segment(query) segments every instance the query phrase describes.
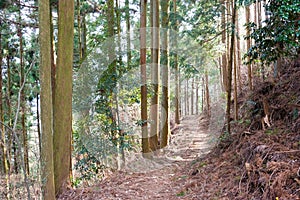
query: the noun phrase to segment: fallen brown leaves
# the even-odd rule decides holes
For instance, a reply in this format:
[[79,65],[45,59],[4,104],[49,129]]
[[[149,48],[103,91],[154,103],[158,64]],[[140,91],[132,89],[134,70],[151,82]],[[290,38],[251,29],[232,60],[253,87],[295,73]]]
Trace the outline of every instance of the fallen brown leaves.
[[[118,172],[94,187],[77,189],[64,194],[59,199],[155,199],[182,199],[191,200],[195,199],[240,200],[250,199],[261,200],[296,200],[300,198],[300,120],[298,106],[292,106],[300,104],[300,67],[286,69],[286,73],[282,75],[280,79],[273,82],[258,83],[255,91],[249,95],[241,94],[239,104],[246,104],[250,97],[252,102],[256,102],[258,106],[254,109],[262,110],[262,103],[259,99],[263,96],[268,99],[270,107],[270,118],[271,126],[262,131],[261,121],[262,113],[258,113],[258,121],[251,108],[241,109],[242,121],[233,123],[233,132],[231,136],[225,138],[207,155],[194,161],[178,164],[176,168],[171,166],[148,173],[131,173]],[[246,121],[250,119],[250,124]]]

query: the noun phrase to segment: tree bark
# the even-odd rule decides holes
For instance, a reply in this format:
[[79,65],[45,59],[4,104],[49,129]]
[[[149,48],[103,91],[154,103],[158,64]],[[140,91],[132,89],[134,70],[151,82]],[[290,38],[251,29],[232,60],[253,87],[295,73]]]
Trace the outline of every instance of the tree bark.
[[[238,68],[237,67],[237,55],[235,54],[239,53],[235,50],[237,49],[236,45],[234,45],[233,56],[234,68],[233,66],[234,74],[234,118],[236,122],[238,119],[238,98],[237,100],[238,89],[237,72]],[[238,42],[238,41],[236,37],[235,37],[237,44]]]
[[81,13],[80,9],[81,5],[80,0],[76,0],[77,12],[77,25],[78,39],[78,43],[79,59],[79,63],[80,63],[83,57],[82,45],[81,34],[82,34],[81,27],[81,23],[82,25],[81,20],[82,22],[81,17]]
[[160,85],[159,81],[160,77],[159,73],[160,69],[159,64],[159,36],[160,38],[159,31],[159,0],[152,0],[152,7],[153,9],[152,14],[153,12],[152,19],[153,27],[151,27],[153,33],[152,34],[151,43],[152,41],[151,54],[151,84],[153,91],[153,95],[151,99],[150,118],[151,123],[150,128],[150,141],[149,139],[151,151],[154,151],[158,149],[158,144],[159,122],[159,89]]
[[[252,67],[250,63],[250,59],[248,55],[247,57],[247,61],[248,77],[248,84],[249,88],[252,92],[253,89],[252,82]],[[250,22],[250,9],[248,5],[246,8],[246,24],[249,24]],[[251,45],[251,40],[249,39],[251,38],[247,39],[246,44],[247,51],[249,50]],[[248,27],[246,30],[246,34],[247,36],[250,35],[250,30]]]
[[241,59],[242,61],[241,56],[241,52],[240,48],[241,50],[240,43],[240,37],[239,20],[239,13],[237,9],[236,16],[236,38],[237,48],[236,52],[237,56],[237,70],[238,84],[238,88],[241,92],[242,91],[242,87],[241,72],[241,65],[242,67]]
[[191,115],[195,114],[194,113],[194,78],[192,78],[192,82],[191,95]]
[[221,3],[223,6],[221,19],[222,29],[222,43],[225,48],[225,52],[222,55],[222,64],[223,80],[223,90],[226,91],[227,89],[227,84],[228,86],[227,79],[227,67],[226,50],[226,25],[225,4],[225,0],[221,0]]
[[41,134],[40,141],[41,163],[41,169],[42,191],[43,199],[47,200],[51,200],[55,199],[54,171],[53,154],[53,115],[52,92],[52,79],[51,70],[52,66],[51,43],[52,45],[51,39],[50,6],[48,0],[39,0],[39,25],[40,57],[40,81],[41,89],[40,93],[41,97]]
[[206,69],[205,74],[205,97],[206,101],[204,102],[206,102],[206,106],[205,106],[207,110],[207,114],[209,118],[210,116],[210,97],[209,86],[208,73]]
[[189,102],[188,87],[188,78],[186,78],[185,91],[185,115],[189,115]]
[[[41,148],[42,150],[41,143],[41,131],[40,116],[40,101],[39,103],[40,99],[39,101],[40,97],[40,95],[38,92],[36,95],[36,102],[37,108],[36,115],[37,119],[36,120],[37,126],[37,130],[39,141],[39,151],[41,155]],[[53,112],[52,110],[52,114],[53,116]],[[53,126],[52,124],[52,128],[53,130]],[[51,142],[53,143],[52,139]]]
[[[1,133],[1,141],[2,159],[3,171],[5,175],[5,185],[6,191],[5,191],[7,195],[6,196],[7,199],[10,199],[10,195],[9,186],[10,182],[9,175],[9,170],[7,154],[6,133],[5,128],[3,124],[2,123],[0,127]],[[0,32],[0,121],[3,122],[4,122],[4,118],[3,99],[3,92],[2,85],[3,87],[2,68],[2,62],[3,58],[2,49],[2,35]]]
[[[25,87],[23,87],[23,88],[21,91],[21,118],[22,134],[23,146],[24,156],[25,170],[27,174],[28,176],[29,174],[29,166],[28,151],[28,147],[27,134],[25,122],[25,108],[26,104],[25,99]],[[23,37],[21,23],[22,23],[21,12],[21,1],[19,0],[19,5],[20,3],[19,10],[19,21],[20,25],[18,27],[19,44],[20,52],[20,87],[21,87],[25,80],[24,79],[25,74],[24,72],[23,53]]]
[[205,98],[205,86],[204,77],[202,77],[202,95],[201,108],[202,114],[204,112],[204,108]]
[[61,193],[70,183],[70,172],[71,146],[72,122],[72,77],[73,55],[73,44],[74,28],[73,24],[74,20],[74,1],[64,0],[60,0],[58,8],[59,15],[58,24],[58,52],[55,85],[55,94],[53,111],[54,120],[53,118],[54,128],[54,158],[55,190],[56,194]]
[[[174,59],[175,77],[175,122],[176,124],[180,124],[180,88],[179,77],[180,71],[178,63],[178,56],[177,52],[175,52]],[[175,33],[174,44],[175,49],[177,50],[177,45],[178,47],[177,41],[178,23],[178,22],[177,18],[175,18],[174,29]],[[173,0],[174,13],[176,16],[177,12],[177,7],[176,0]]]
[[163,28],[161,38],[161,48],[162,46],[161,53],[161,70],[162,78],[161,76],[162,84],[162,92],[161,113],[162,129],[160,135],[161,135],[161,139],[160,148],[163,148],[167,146],[169,142],[170,132],[170,107],[169,98],[170,100],[169,93],[169,73],[170,69],[169,62],[169,30],[168,32],[169,24],[169,8],[170,0],[164,0],[162,1],[161,2],[161,27]]
[[131,32],[130,16],[129,0],[125,0],[125,13],[127,34],[127,68],[130,69],[131,67],[131,62],[132,58],[131,51],[131,35],[130,30]]
[[[7,157],[9,169],[9,175],[14,169],[15,173],[18,173],[18,166],[17,151],[15,139],[12,132],[10,131],[9,130],[8,139]],[[12,100],[11,93],[12,95],[11,88],[11,84],[12,86],[11,79],[11,66],[10,62],[11,56],[9,51],[7,58],[7,107],[8,113],[7,111],[8,119],[8,126],[11,127],[12,127],[13,123],[12,118]],[[14,158],[14,165],[10,162],[12,159],[13,156]],[[9,45],[8,42],[7,44],[7,48],[10,52]]]
[[227,131],[229,135],[231,132],[231,128],[230,123],[231,119],[230,115],[231,107],[231,101],[232,75],[233,54],[234,50],[234,43],[235,33],[234,35],[235,30],[235,26],[236,10],[236,4],[235,0],[233,0],[232,18],[231,22],[232,24],[232,28],[230,44],[230,51],[228,63],[228,79],[227,98],[227,104],[226,111],[227,127]]
[[196,77],[196,96],[195,94],[196,98],[195,102],[196,106],[196,113],[194,114],[198,115],[199,113],[199,77]]
[[148,122],[148,118],[147,111],[148,113],[147,102],[147,84],[146,63],[146,30],[147,0],[141,0],[140,15],[140,22],[141,20],[140,27],[140,60],[141,80],[141,110],[142,130],[142,153],[146,153],[150,152],[149,146],[148,129],[148,125],[147,120]]

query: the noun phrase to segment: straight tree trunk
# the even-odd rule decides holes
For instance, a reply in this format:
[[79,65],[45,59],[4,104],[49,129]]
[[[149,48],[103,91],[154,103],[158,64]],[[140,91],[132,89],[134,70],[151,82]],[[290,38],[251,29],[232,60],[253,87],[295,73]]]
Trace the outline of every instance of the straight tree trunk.
[[[124,132],[121,128],[120,121],[120,116],[119,97],[118,99],[120,87],[121,85],[117,83],[115,90],[116,88],[116,90],[113,95],[115,104],[115,117],[116,125],[119,131],[117,133],[120,138],[120,140],[118,143],[119,155],[117,155],[121,157],[121,159],[117,159],[118,163],[118,169],[121,169],[122,166],[120,165],[125,165],[125,161],[124,142]],[[117,33],[118,51],[120,52],[122,51],[121,46],[121,17],[120,4],[119,0],[116,0],[116,17]],[[122,66],[122,55],[119,55],[118,60],[118,66]],[[120,68],[118,69],[121,71],[122,71]],[[121,160],[122,158],[122,162],[120,162]]]
[[186,78],[185,91],[185,115],[189,115],[189,103],[188,88],[188,78]]
[[[248,75],[248,84],[249,88],[252,92],[253,89],[252,82],[252,68],[250,63],[250,59],[248,55],[247,57],[247,61]],[[248,5],[246,8],[246,24],[250,23],[250,8]],[[246,44],[247,51],[249,50],[251,45],[251,40],[249,39],[251,38],[247,39]],[[246,33],[246,35],[250,35],[250,30],[251,29],[247,28]]]
[[233,56],[234,48],[234,43],[235,33],[234,35],[235,30],[235,26],[236,10],[236,4],[235,0],[233,0],[232,19],[231,24],[232,22],[232,29],[230,41],[230,51],[228,63],[228,80],[227,99],[226,115],[227,123],[227,131],[229,135],[231,132],[230,122],[231,120],[230,114],[231,108],[231,101],[232,75]]
[[[7,66],[7,88],[6,93],[7,99],[6,97],[7,115],[9,121],[8,124],[9,127],[12,127],[11,112],[11,77],[10,60],[10,55],[8,55],[6,56]],[[12,167],[10,162],[12,155],[12,148],[13,138],[11,132],[8,132],[8,136],[7,153],[8,170],[8,174],[10,174],[12,170],[11,167]],[[8,42],[7,44],[7,49],[9,49]]]
[[[17,151],[14,137],[11,131],[9,131],[8,138],[8,147],[7,151],[8,151],[7,157],[9,169],[9,175],[14,169],[15,173],[18,173],[18,170],[17,165],[18,167]],[[7,106],[8,114],[7,112],[9,123],[8,121],[8,126],[11,127],[12,127],[12,107],[11,98],[12,100],[11,93],[11,76],[10,55],[11,57],[10,52],[7,56]],[[12,158],[14,155],[14,165],[12,165]],[[7,49],[9,49],[8,42],[7,44]]]
[[152,0],[152,7],[153,11],[152,20],[153,27],[151,27],[153,33],[152,34],[151,43],[152,41],[151,54],[151,85],[154,93],[151,99],[150,119],[151,123],[150,128],[150,149],[155,152],[158,148],[158,144],[159,122],[159,88],[160,86],[159,81],[160,77],[159,72],[160,72],[159,61],[159,36],[160,38],[159,31],[159,0]]
[[142,153],[146,153],[150,152],[149,146],[148,129],[148,122],[147,124],[148,119],[147,110],[148,112],[147,103],[147,83],[146,62],[146,27],[147,7],[147,0],[141,0],[140,15],[140,22],[141,20],[140,27],[140,60],[141,80],[141,110],[142,130]]
[[[37,129],[39,141],[39,151],[41,155],[41,148],[42,150],[41,143],[41,131],[40,116],[40,101],[39,103],[40,99],[39,101],[40,97],[40,94],[38,93],[37,92],[36,97],[37,112],[36,114],[37,120],[36,118],[37,125]],[[53,130],[53,126],[52,124],[52,128]],[[52,139],[51,142],[53,143]],[[53,113],[52,114],[53,116]]]
[[[256,2],[257,6],[257,11],[258,23],[258,27],[261,28],[262,26],[262,7],[261,7],[262,5],[261,1],[258,1]],[[264,82],[265,79],[265,67],[263,63],[259,64],[261,65],[261,77]]]
[[[221,3],[223,6],[221,19],[222,29],[222,43],[226,50],[226,15],[225,9],[226,3],[225,5],[225,0],[221,0]],[[227,79],[227,66],[226,51],[222,54],[222,62],[223,82],[223,86],[224,86],[223,90],[226,91],[228,86]]]
[[[27,134],[25,122],[26,119],[25,114],[25,105],[26,107],[25,97],[24,90],[25,92],[25,87],[23,87],[23,89],[21,91],[21,117],[22,135],[24,156],[25,170],[28,176],[29,174],[29,168],[28,151],[28,147]],[[21,1],[19,0],[19,5],[20,3],[19,10],[19,21],[20,25],[18,27],[19,44],[20,52],[20,87],[22,86],[25,80],[24,79],[25,74],[24,72],[23,53],[23,37],[21,23],[22,25],[21,12]]]
[[58,51],[55,85],[55,94],[53,111],[54,135],[54,164],[55,186],[56,195],[60,193],[70,184],[70,174],[71,146],[72,124],[72,77],[73,55],[73,48],[74,24],[73,26],[74,18],[74,1],[64,0],[60,0],[58,8],[59,15],[58,22]]
[[82,21],[81,38],[81,42],[82,46],[81,49],[82,53],[82,57],[83,59],[86,58],[87,54],[87,29],[86,18],[86,14],[83,14],[82,19],[81,17]]
[[[2,123],[0,127],[1,135],[1,142],[2,158],[3,172],[5,176],[5,185],[6,191],[5,191],[7,195],[6,196],[7,199],[10,199],[10,195],[9,186],[10,182],[9,175],[9,170],[7,154],[6,133],[5,128],[3,124]],[[4,116],[3,97],[3,92],[2,85],[3,87],[2,68],[2,62],[3,58],[2,49],[2,35],[0,32],[0,118],[1,122],[4,122]]]
[[51,70],[52,66],[51,43],[51,34],[50,11],[50,6],[48,0],[39,0],[39,22],[40,60],[40,81],[41,89],[40,93],[41,97],[41,129],[40,143],[41,161],[41,169],[42,191],[43,199],[47,200],[51,200],[55,199],[54,169],[53,156],[53,115],[52,92],[52,79]]
[[192,82],[191,95],[191,115],[195,114],[194,113],[194,78],[192,78]]
[[223,80],[223,72],[222,61],[222,57],[219,57],[218,62],[219,60],[219,68],[218,66],[219,70],[219,79],[220,87],[222,90],[222,92],[224,88],[225,88]]
[[[180,88],[179,77],[180,71],[178,63],[178,56],[177,52],[175,52],[174,59],[175,77],[175,122],[176,124],[180,124]],[[176,17],[175,22],[174,30],[175,32],[175,37],[173,42],[176,50],[178,45],[177,42],[178,22],[177,18]],[[177,7],[176,0],[173,0],[174,13],[176,16],[177,12]]]
[[[238,119],[238,103],[237,105],[238,101],[237,97],[238,91],[237,70],[238,70],[237,67],[237,58],[236,54],[239,53],[235,50],[238,48],[234,48],[237,46],[235,44],[234,47],[233,54],[233,58],[234,68],[233,66],[234,74],[234,118],[236,122]],[[237,43],[239,42],[237,40],[236,37],[235,38]]]
[[[237,122],[238,118],[238,66],[240,63],[241,62],[237,59],[241,59],[239,57],[238,47],[239,45],[238,30],[238,22],[239,24],[238,17],[238,8],[235,12],[235,25],[236,33],[238,33],[233,35],[237,35],[234,38],[236,42],[236,45],[234,45],[233,59],[234,63],[234,69],[233,67],[234,73],[234,118]],[[234,5],[232,5],[232,10],[235,10]]]
[[205,100],[206,104],[207,114],[210,118],[210,97],[209,86],[208,73],[206,69],[205,74],[205,96],[206,102]]
[[[229,84],[228,81],[228,63],[230,55],[230,29],[227,27],[228,28],[226,32],[226,61],[227,69],[226,74],[227,74],[226,76],[227,84]],[[226,24],[230,24],[231,22],[232,13],[231,10],[232,10],[231,8],[231,4],[232,4],[231,0],[227,0],[229,1],[225,1],[226,9]]]
[[240,37],[239,20],[239,13],[237,9],[236,14],[236,38],[237,48],[236,52],[237,56],[237,71],[238,83],[238,87],[240,91],[242,91],[242,87],[241,72],[241,65],[242,67],[241,58],[241,52],[240,48],[241,50],[240,43]]
[[196,101],[195,99],[196,103],[195,101],[196,107],[196,113],[194,114],[198,115],[199,113],[199,77],[196,77]]
[[79,63],[80,63],[83,57],[82,45],[81,34],[82,34],[81,27],[81,23],[82,25],[81,20],[82,22],[81,18],[81,14],[80,7],[81,9],[81,4],[80,0],[76,0],[77,12],[77,25],[78,39],[78,43],[79,59]]
[[131,62],[132,58],[131,51],[131,35],[130,31],[131,31],[130,19],[130,15],[129,0],[125,0],[125,13],[127,34],[127,68],[130,69],[131,67]]
[[165,0],[161,1],[161,27],[163,28],[161,38],[161,48],[162,46],[161,53],[161,70],[162,78],[161,76],[162,84],[162,92],[161,113],[162,129],[160,134],[161,136],[160,148],[163,148],[167,146],[169,142],[170,132],[170,105],[169,98],[170,100],[169,93],[169,74],[170,70],[169,61],[169,30],[168,32],[169,24],[169,8],[170,0]]
[[202,114],[204,112],[204,108],[205,98],[205,84],[204,77],[202,77],[202,95],[201,108]]

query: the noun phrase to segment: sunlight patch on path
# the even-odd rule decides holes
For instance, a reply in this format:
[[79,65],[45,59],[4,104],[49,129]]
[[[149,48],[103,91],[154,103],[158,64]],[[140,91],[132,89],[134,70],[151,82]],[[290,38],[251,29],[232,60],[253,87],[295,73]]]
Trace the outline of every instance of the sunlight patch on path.
[[189,116],[185,116],[181,123],[177,132],[171,136],[171,141],[168,147],[165,148],[152,153],[149,159],[143,157],[141,153],[130,153],[125,156],[125,166],[121,170],[138,173],[147,173],[147,172],[163,168],[167,166],[177,165],[181,162],[186,162],[191,161],[208,153],[214,145],[211,140],[212,136],[209,135],[204,125],[203,127],[204,120],[200,121],[200,117],[197,115],[193,115]]

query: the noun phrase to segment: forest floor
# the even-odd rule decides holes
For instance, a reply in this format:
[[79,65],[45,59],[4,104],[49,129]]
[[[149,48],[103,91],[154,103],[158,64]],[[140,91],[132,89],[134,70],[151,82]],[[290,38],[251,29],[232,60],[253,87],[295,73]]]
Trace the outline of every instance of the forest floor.
[[[239,95],[239,120],[232,120],[232,131],[230,135],[224,132],[218,140],[213,140],[218,136],[210,134],[207,128],[210,123],[205,116],[188,116],[183,119],[181,124],[175,128],[169,148],[149,159],[138,159],[128,163],[124,171],[116,171],[99,183],[91,187],[83,187],[76,189],[71,189],[62,194],[59,199],[69,199],[76,200],[83,199],[126,200],[153,199],[216,200],[300,200],[300,71],[300,62],[293,65],[287,65],[280,77],[274,80],[259,80],[254,83],[254,90],[250,92],[245,88]],[[262,120],[267,109],[269,113],[269,124]]]
[[67,191],[58,199],[71,199],[75,200],[80,199],[111,199],[115,200],[134,199],[174,199],[178,198],[183,199],[194,199],[193,193],[192,195],[186,194],[186,189],[196,183],[190,181],[188,177],[195,172],[186,171],[186,169],[192,169],[191,166],[197,162],[196,160],[210,152],[210,151],[214,145],[212,138],[212,136],[207,133],[207,122],[203,117],[196,115],[192,115],[188,116],[185,116],[180,125],[177,125],[172,135],[170,146],[162,152],[162,150],[152,157],[148,163],[146,158],[144,162],[139,168],[145,166],[145,170],[150,165],[154,166],[154,170],[146,170],[143,172],[140,168],[138,172],[128,170],[115,172],[111,176],[106,178],[96,186]]

